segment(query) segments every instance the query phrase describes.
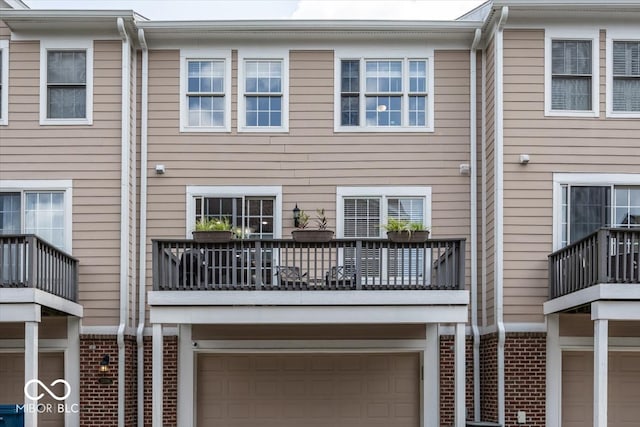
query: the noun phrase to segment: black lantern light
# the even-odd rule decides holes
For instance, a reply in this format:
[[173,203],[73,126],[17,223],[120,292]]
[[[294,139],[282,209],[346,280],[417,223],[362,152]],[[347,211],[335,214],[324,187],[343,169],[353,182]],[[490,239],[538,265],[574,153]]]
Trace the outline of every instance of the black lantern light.
[[297,228],[299,225],[300,214],[301,210],[298,207],[296,202],[296,205],[293,211],[294,226]]

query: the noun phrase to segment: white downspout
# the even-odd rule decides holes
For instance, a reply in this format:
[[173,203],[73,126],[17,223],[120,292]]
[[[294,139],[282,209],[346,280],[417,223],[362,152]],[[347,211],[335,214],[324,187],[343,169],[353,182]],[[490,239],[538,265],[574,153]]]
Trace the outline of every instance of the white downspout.
[[146,256],[147,222],[147,157],[148,153],[147,140],[148,134],[147,130],[148,112],[148,48],[143,29],[138,29],[138,39],[142,48],[141,117],[141,141],[140,178],[140,224],[139,247],[139,277],[138,281],[139,289],[138,303],[139,305],[138,324],[136,332],[137,354],[137,389],[138,427],[144,427],[144,331],[146,312]]
[[477,281],[478,269],[477,236],[478,227],[477,222],[477,111],[477,48],[481,39],[482,30],[476,29],[470,52],[470,156],[471,172],[470,176],[471,228],[470,233],[471,249],[471,326],[473,337],[473,368],[474,398],[474,421],[480,421],[480,336],[478,325],[478,285]]
[[504,148],[503,115],[504,111],[503,104],[503,30],[508,18],[508,6],[503,6],[497,26],[495,38],[496,45],[495,50],[495,130],[495,198],[494,202],[495,208],[495,242],[494,246],[495,306],[495,314],[498,336],[497,361],[498,391],[498,421],[501,425],[505,425],[505,366],[504,351],[506,335],[504,324],[503,290],[504,268],[504,166],[503,160]]
[[482,290],[482,327],[486,328],[488,323],[487,302],[487,209],[487,158],[486,135],[487,118],[486,115],[486,78],[487,74],[486,65],[486,47],[482,52],[482,105],[481,158],[481,188],[481,230],[482,240],[481,244],[483,256],[481,262],[482,278],[481,282]]
[[117,333],[118,355],[118,427],[125,427],[125,347],[124,337],[126,329],[128,315],[129,283],[129,247],[130,243],[129,232],[130,223],[129,219],[130,201],[129,193],[130,151],[129,124],[130,104],[130,41],[122,18],[117,18],[117,24],[118,30],[122,38],[122,108],[121,122],[122,129],[121,140],[121,206],[120,219],[121,223],[120,248],[120,321]]

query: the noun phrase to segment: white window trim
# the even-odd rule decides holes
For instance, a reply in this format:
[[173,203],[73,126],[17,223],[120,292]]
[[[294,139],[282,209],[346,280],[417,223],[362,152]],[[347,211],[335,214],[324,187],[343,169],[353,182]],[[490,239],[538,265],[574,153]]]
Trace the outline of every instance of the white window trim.
[[606,42],[606,116],[613,118],[640,118],[640,112],[617,112],[613,111],[613,41],[640,41],[640,31],[627,28],[628,29],[616,29],[610,28],[607,29]]
[[[336,187],[336,234],[338,238],[344,238],[344,197],[381,197],[386,199],[396,197],[417,197],[425,199],[425,205],[423,223],[426,227],[431,227],[431,187],[411,187],[404,186],[402,187]],[[386,224],[388,213],[386,203],[383,203],[381,207],[381,224]]]
[[[544,73],[544,78],[545,84],[544,88],[545,102],[545,116],[572,117],[599,117],[599,98],[600,73],[599,52],[600,48],[599,35],[599,28],[595,27],[575,27],[567,26],[560,28],[546,28],[545,32]],[[564,110],[552,110],[552,40],[590,40],[592,43],[592,108],[588,111]]]
[[[231,132],[231,101],[232,79],[231,50],[227,49],[192,48],[192,49],[180,49],[180,132]],[[224,60],[224,125],[220,127],[196,127],[188,125],[188,109],[187,100],[188,78],[188,71],[187,62],[191,60]]]
[[72,180],[0,180],[0,192],[19,192],[21,195],[21,233],[24,229],[24,193],[35,191],[60,191],[64,192],[64,220],[65,232],[64,241],[65,246],[64,251],[72,255],[72,208],[73,204],[72,185]]
[[640,174],[627,174],[571,173],[554,173],[553,180],[553,248],[554,251],[561,249],[562,223],[561,219],[562,215],[562,185],[568,185],[601,186],[611,185],[616,186],[640,186]]
[[0,71],[2,77],[0,83],[2,88],[2,92],[0,98],[0,125],[8,125],[8,103],[9,81],[9,40],[0,40],[0,51],[2,67]]
[[[238,132],[255,133],[285,133],[289,131],[289,52],[288,48],[275,48],[271,49],[266,48],[262,49],[238,49],[238,73],[237,84],[238,88],[237,99],[237,127]],[[282,61],[282,110],[281,115],[282,125],[279,127],[247,127],[246,122],[245,81],[245,60],[267,60]]]
[[[82,38],[48,38],[40,41],[40,125],[89,125],[93,124],[93,40],[89,40]],[[86,117],[69,119],[63,118],[47,118],[47,50],[86,50]]]
[[[434,49],[418,46],[413,48],[389,49],[382,48],[378,49],[355,48],[334,49],[334,132],[362,132],[383,133],[388,132],[397,133],[434,132],[435,103],[434,98]],[[366,126],[365,115],[365,106],[363,100],[364,92],[360,91],[360,126],[341,126],[341,60],[355,60],[360,60],[360,86],[364,85],[365,71],[362,63],[366,60],[385,60],[392,59],[403,60],[403,88],[406,88],[408,72],[405,68],[408,59],[427,59],[427,121],[424,127],[409,126],[379,127]],[[403,123],[408,115],[408,111],[403,102]]]
[[186,238],[190,239],[195,228],[195,201],[194,197],[198,196],[209,197],[235,197],[256,196],[275,197],[274,216],[274,238],[279,239],[282,235],[282,186],[186,186]]

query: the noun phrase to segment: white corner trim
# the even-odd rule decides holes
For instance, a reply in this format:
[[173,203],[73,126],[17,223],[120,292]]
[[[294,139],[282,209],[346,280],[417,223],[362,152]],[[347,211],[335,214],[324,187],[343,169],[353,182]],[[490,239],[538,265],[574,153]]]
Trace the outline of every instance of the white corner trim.
[[[544,82],[545,116],[574,117],[599,117],[599,104],[600,100],[599,93],[600,80],[599,53],[600,49],[599,38],[599,28],[596,26],[576,26],[567,25],[560,27],[546,27],[545,32],[544,75]],[[552,40],[592,40],[592,109],[588,111],[552,110]]]
[[195,227],[195,205],[194,196],[215,197],[232,197],[255,196],[275,197],[274,216],[274,238],[281,238],[282,234],[282,205],[283,193],[282,186],[212,186],[190,185],[186,187],[186,225],[185,236],[187,239],[191,238],[191,234]]
[[0,85],[2,89],[0,99],[0,125],[8,125],[8,116],[9,112],[8,105],[9,83],[9,40],[0,40],[0,58],[1,62],[0,77]]
[[[435,114],[434,78],[435,74],[434,57],[434,48],[418,44],[406,46],[382,46],[374,48],[369,48],[361,46],[349,46],[334,49],[334,132],[347,133],[359,132],[372,133],[413,133],[417,132],[428,133],[434,132]],[[408,89],[408,80],[407,61],[413,59],[425,59],[427,63],[427,118],[425,127],[416,127],[408,126],[408,101],[403,94],[403,104],[402,125],[393,127],[366,126],[365,85],[365,69],[364,62],[369,59],[390,59],[403,60],[403,87]],[[346,59],[360,60],[359,116],[361,125],[357,126],[341,126],[341,61]]]
[[[285,133],[289,131],[289,47],[273,48],[248,48],[238,49],[237,74],[237,131],[249,133]],[[246,122],[245,95],[245,60],[267,60],[282,61],[282,82],[281,127],[247,127]]]
[[609,118],[640,118],[640,112],[613,112],[613,41],[640,41],[640,32],[637,28],[627,27],[608,27],[606,34],[606,116]]
[[[336,236],[340,238],[344,237],[344,223],[343,218],[345,197],[379,197],[383,199],[394,197],[411,197],[424,198],[425,204],[423,223],[426,227],[431,227],[432,217],[431,209],[432,201],[432,187],[410,186],[405,186],[401,187],[395,186],[379,186],[375,187],[359,186],[338,186],[336,189]],[[387,204],[383,203],[381,209],[381,224],[387,223],[388,211]]]
[[[231,116],[232,80],[231,49],[214,49],[204,48],[188,48],[180,50],[180,132],[193,132],[197,133],[208,132],[231,132]],[[188,115],[189,112],[187,103],[188,81],[188,67],[187,65],[189,60],[203,60],[224,61],[224,125],[217,127],[199,127],[189,126]]]
[[[40,125],[93,125],[93,70],[94,66],[93,55],[93,40],[84,37],[72,38],[63,38],[50,37],[40,40],[40,102]],[[86,118],[61,119],[53,119],[47,117],[47,50],[86,50]]]

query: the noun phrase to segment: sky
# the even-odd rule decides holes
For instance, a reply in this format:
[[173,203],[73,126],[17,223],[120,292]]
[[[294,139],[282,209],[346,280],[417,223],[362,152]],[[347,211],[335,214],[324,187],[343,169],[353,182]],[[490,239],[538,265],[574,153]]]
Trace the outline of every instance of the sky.
[[157,20],[222,20],[245,19],[367,19],[428,20],[452,20],[483,3],[483,0],[22,0],[33,9],[131,9],[150,19]]

